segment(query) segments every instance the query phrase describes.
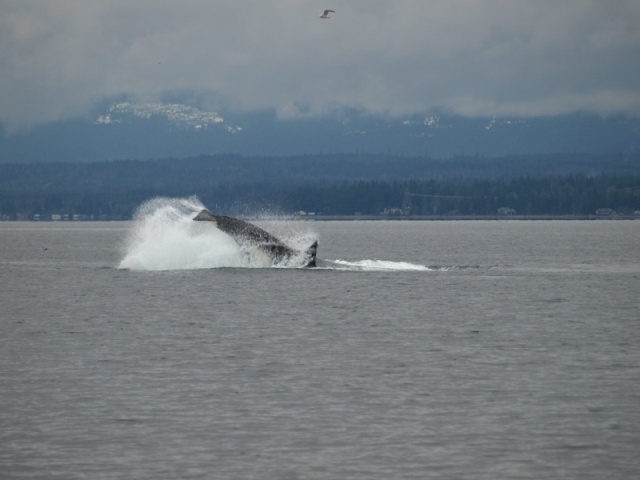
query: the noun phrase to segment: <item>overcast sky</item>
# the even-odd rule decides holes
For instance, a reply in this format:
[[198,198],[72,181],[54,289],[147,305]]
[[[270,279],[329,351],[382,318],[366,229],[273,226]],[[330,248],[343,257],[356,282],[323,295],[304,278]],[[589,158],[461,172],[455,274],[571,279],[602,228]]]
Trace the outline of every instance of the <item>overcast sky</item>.
[[[124,95],[138,102],[171,98],[166,92],[195,92],[200,108],[248,110],[274,108],[282,118],[329,113],[342,105],[374,112],[402,115],[432,108],[468,115],[528,116],[590,110],[605,114],[628,113],[640,116],[640,0],[135,0],[0,0],[0,119],[10,131],[75,115],[85,115],[102,100]],[[317,18],[325,7],[337,11],[329,21]]]

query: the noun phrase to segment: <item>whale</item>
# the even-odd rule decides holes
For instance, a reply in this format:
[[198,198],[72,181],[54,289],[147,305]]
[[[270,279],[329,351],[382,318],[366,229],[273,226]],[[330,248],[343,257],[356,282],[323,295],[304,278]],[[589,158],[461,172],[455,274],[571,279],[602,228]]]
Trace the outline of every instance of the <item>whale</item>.
[[266,254],[274,265],[280,265],[316,268],[316,255],[318,244],[317,240],[309,247],[303,251],[292,248],[273,235],[257,226],[236,218],[222,215],[214,215],[208,209],[202,209],[192,220],[197,221],[209,222],[232,238],[241,247],[254,247]]

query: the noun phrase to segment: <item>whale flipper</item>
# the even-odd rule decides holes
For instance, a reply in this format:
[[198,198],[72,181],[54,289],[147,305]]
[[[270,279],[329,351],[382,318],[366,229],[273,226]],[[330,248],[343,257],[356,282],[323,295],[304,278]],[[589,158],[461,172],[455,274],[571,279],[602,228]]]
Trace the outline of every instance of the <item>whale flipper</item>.
[[268,232],[252,224],[236,218],[220,215],[214,215],[205,208],[192,219],[195,221],[207,221],[213,223],[217,228],[231,236],[237,243],[242,244],[249,242],[270,256],[274,263],[277,264],[290,259],[298,258],[302,258],[302,266],[307,267],[316,267],[317,240],[304,253],[290,247]]

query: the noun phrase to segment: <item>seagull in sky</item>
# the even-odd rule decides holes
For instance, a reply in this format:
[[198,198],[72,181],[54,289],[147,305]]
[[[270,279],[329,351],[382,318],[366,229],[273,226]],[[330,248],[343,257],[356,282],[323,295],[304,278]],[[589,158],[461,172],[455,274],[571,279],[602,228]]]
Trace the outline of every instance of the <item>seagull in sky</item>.
[[322,19],[327,19],[332,18],[328,15],[331,13],[336,13],[334,12],[336,11],[327,9],[328,10],[324,10],[323,14],[318,17]]

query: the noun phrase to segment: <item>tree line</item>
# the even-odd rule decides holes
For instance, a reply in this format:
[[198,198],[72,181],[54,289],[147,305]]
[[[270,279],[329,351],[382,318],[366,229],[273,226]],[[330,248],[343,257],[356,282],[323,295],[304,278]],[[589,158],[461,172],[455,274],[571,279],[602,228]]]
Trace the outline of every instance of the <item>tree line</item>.
[[181,160],[125,161],[76,164],[71,163],[15,165],[0,165],[0,216],[4,219],[50,219],[52,215],[67,215],[82,219],[129,219],[142,202],[158,196],[171,197],[197,196],[207,207],[220,213],[239,214],[310,212],[329,215],[495,215],[499,209],[524,215],[592,215],[599,209],[608,208],[622,214],[631,214],[640,209],[640,158],[619,156],[581,158],[577,155],[530,157],[479,158],[475,157],[434,160],[428,158],[352,154],[291,157],[242,157],[231,155],[204,156]]

